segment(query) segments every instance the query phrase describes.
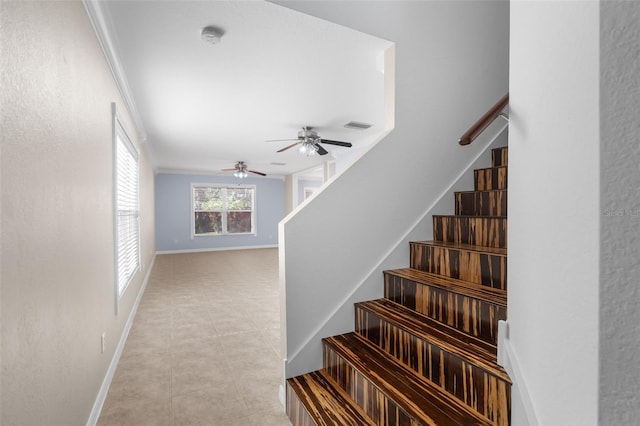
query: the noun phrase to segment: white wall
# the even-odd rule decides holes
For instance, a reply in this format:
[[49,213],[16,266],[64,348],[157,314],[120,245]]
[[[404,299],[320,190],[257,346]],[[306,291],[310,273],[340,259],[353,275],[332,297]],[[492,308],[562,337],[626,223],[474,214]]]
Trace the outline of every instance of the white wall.
[[640,154],[639,146],[640,124],[640,14],[640,4],[632,2],[606,1],[600,3],[600,47],[601,132],[600,152],[601,182],[600,238],[600,403],[599,423],[603,425],[635,425],[640,417],[640,296],[638,289],[640,281]]
[[[480,143],[463,148],[456,143],[460,135],[508,90],[508,46],[509,2],[375,2],[278,2],[328,20],[360,30],[396,43],[395,129],[349,169],[340,175],[299,211],[281,223],[281,250],[286,255],[283,266],[286,294],[284,304],[286,308],[286,376],[320,368],[320,337],[352,329],[353,323],[351,300],[377,297],[382,294],[382,268],[407,266],[408,262],[408,246],[394,247],[406,238],[429,238],[430,224],[421,222],[422,216],[483,148]],[[349,296],[361,284],[356,295]],[[340,309],[346,301],[349,309]],[[336,312],[336,320],[328,320]]]
[[597,1],[563,2],[511,1],[509,188],[509,275],[508,314],[511,362],[519,372],[514,390],[513,416],[515,424],[568,425],[589,425],[597,423],[598,404],[599,236],[599,67],[599,5]]
[[[1,314],[2,344],[1,399],[3,425],[78,425],[86,423],[145,275],[153,259],[155,248],[153,204],[153,170],[143,149],[141,153],[141,227],[143,267],[121,300],[119,315],[115,314],[114,290],[111,102],[116,102],[130,132],[135,131],[81,2],[2,2],[1,6],[2,21],[1,190]],[[106,332],[106,352],[101,354],[101,335]]]

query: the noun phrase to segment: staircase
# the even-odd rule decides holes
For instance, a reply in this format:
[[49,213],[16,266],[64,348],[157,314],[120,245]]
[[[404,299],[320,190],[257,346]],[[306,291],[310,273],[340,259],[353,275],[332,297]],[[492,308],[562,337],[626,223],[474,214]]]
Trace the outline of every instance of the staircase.
[[503,368],[496,364],[498,321],[507,317],[506,251],[507,247],[507,164],[508,148],[492,149],[492,167],[474,171],[474,191],[455,192],[455,216],[433,216],[434,241],[410,242],[410,268],[384,271],[384,298],[355,304],[355,332],[323,339],[323,369],[287,380],[287,413],[294,426],[355,425],[397,426],[412,425],[509,425],[511,382]]

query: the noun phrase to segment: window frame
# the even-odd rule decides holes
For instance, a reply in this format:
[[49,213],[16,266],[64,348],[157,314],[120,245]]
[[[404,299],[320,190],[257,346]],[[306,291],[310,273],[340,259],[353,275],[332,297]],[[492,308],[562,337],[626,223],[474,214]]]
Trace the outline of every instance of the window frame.
[[[257,186],[249,184],[237,184],[211,183],[191,183],[190,197],[191,201],[190,205],[191,227],[191,239],[198,237],[242,236],[245,235],[257,235],[256,210],[257,212]],[[213,210],[195,210],[195,188],[218,188],[223,190],[222,201],[223,206],[221,210],[222,222],[222,232],[218,233],[196,233],[195,224],[195,214],[199,211],[215,211]],[[233,233],[228,233],[227,213],[237,211],[247,211],[245,210],[227,210],[226,206],[227,196],[226,191],[229,189],[248,189],[252,190],[251,232]]]
[[[114,253],[114,285],[116,304],[116,315],[118,312],[119,302],[136,275],[141,269],[141,237],[140,214],[140,153],[130,137],[117,111],[116,104],[112,102],[112,133],[113,175]],[[120,234],[119,230],[122,216],[126,218],[129,224],[133,218],[135,225],[133,232],[127,232],[127,236],[124,253],[121,253]],[[134,197],[134,206],[129,205],[121,210],[118,195],[122,189]],[[119,154],[123,150],[130,155],[127,160],[133,160],[133,175],[125,169],[131,166],[130,161],[123,165],[119,160]],[[121,183],[121,168],[124,168],[125,181]],[[121,272],[123,266],[128,267],[123,278]],[[134,245],[133,250],[125,249],[132,244]],[[131,181],[133,178],[133,185],[126,183]],[[127,256],[127,259],[123,259],[123,254]],[[121,184],[127,186],[121,188]],[[126,265],[121,264],[123,260]],[[124,282],[120,279],[124,278]]]

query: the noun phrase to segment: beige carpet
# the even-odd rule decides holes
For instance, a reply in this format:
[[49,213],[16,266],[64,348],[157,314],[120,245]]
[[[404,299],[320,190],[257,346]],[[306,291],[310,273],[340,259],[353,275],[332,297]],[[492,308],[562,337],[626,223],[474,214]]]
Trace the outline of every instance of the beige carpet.
[[158,255],[97,425],[239,425],[290,425],[278,398],[278,389],[281,382],[278,270],[278,249],[258,249],[185,254]]

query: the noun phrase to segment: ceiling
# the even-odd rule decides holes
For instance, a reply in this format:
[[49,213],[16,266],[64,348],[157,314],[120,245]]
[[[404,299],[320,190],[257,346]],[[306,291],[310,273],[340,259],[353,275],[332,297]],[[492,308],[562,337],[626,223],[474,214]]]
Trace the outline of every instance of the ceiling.
[[[382,134],[384,86],[383,54],[390,42],[264,1],[105,1],[96,3],[104,17],[103,25],[135,105],[134,117],[149,146],[156,172],[220,173],[220,169],[232,167],[238,161],[245,161],[250,168],[277,177],[319,166],[327,158],[340,158],[366,147]],[[293,148],[280,154],[275,151],[293,142],[265,142],[274,139],[294,139],[304,125],[315,127],[322,138],[351,142],[354,148],[324,145],[330,155],[306,157]],[[212,24],[225,32],[219,44],[205,43],[201,38],[201,29]],[[343,127],[349,120],[373,124],[369,130],[356,130]]]

